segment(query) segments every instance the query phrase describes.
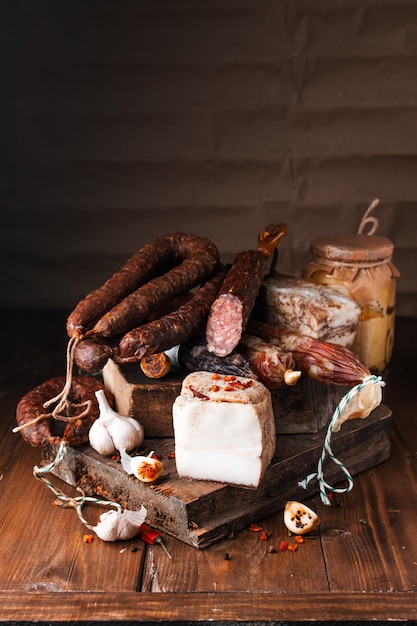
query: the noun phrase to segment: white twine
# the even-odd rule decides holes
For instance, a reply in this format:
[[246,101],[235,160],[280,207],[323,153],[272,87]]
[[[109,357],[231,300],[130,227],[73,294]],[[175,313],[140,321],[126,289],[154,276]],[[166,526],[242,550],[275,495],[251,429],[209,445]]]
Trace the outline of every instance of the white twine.
[[[297,484],[301,487],[307,489],[308,484],[317,477],[319,485],[319,491],[322,502],[326,505],[330,505],[331,503],[326,491],[327,490],[333,493],[348,493],[353,487],[353,480],[349,471],[341,461],[334,456],[330,443],[333,426],[340,417],[341,414],[352,398],[360,392],[365,386],[373,384],[384,386],[385,384],[381,377],[371,375],[366,378],[360,383],[351,389],[340,401],[334,412],[328,427],[321,455],[319,459],[316,472],[309,475],[302,481]],[[347,488],[336,488],[327,483],[324,479],[323,470],[323,465],[327,454],[336,465],[341,468],[348,482]]]
[[113,507],[122,512],[124,508],[118,503],[109,501],[105,501],[100,499],[83,495],[76,497],[71,497],[66,495],[45,478],[44,474],[51,472],[56,466],[60,464],[65,457],[67,450],[65,442],[61,442],[55,458],[50,464],[40,468],[38,466],[34,466],[33,473],[35,477],[43,482],[47,487],[51,489],[61,503],[61,507],[74,508],[76,511],[79,518],[86,527],[91,530],[95,530],[93,526],[89,524],[82,514],[82,507],[87,502],[102,506]]

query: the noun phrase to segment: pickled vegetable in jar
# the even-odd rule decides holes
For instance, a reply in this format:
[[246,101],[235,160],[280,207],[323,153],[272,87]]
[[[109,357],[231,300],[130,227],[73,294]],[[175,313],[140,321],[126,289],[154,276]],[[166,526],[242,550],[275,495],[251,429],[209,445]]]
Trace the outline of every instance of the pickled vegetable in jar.
[[360,234],[318,237],[313,240],[310,247],[312,258],[302,272],[302,278],[316,284],[327,285],[349,296],[357,302],[362,309],[354,341],[351,349],[373,373],[382,373],[391,358],[394,340],[395,314],[396,280],[399,274],[392,261],[394,247],[392,242],[384,237]]

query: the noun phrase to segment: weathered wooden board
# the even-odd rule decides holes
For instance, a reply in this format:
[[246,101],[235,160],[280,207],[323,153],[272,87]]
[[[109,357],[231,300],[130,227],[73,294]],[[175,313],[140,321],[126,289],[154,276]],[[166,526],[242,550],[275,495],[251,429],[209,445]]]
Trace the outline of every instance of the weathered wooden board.
[[[173,402],[180,392],[182,382],[186,374],[183,370],[172,368],[171,372],[162,379],[150,379],[142,373],[138,364],[120,366],[109,360],[103,371],[103,379],[106,386],[115,396],[116,408],[121,414],[136,418],[143,426],[147,437],[173,437],[172,412]],[[334,410],[342,397],[346,392],[346,388],[322,384],[304,377],[295,386],[272,390],[272,400],[278,434],[316,433],[330,421]]]
[[[63,462],[54,469],[54,473],[67,483],[83,489],[86,494],[118,502],[127,508],[138,509],[142,503],[148,510],[148,521],[155,527],[197,548],[203,548],[256,521],[283,508],[288,499],[301,500],[317,492],[319,488],[315,480],[306,491],[297,485],[306,475],[315,472],[327,429],[323,429],[317,433],[293,435],[278,435],[276,454],[259,487],[255,490],[214,483],[179,478],[175,466],[173,438],[146,439],[146,453],[153,449],[163,461],[166,468],[161,478],[154,484],[143,484],[133,477],[126,474],[118,461],[100,456],[87,445],[77,448],[70,448]],[[365,420],[359,419],[343,424],[340,432],[332,434],[332,448],[334,453],[345,465],[353,476],[386,460],[390,453],[391,410],[382,404]],[[325,478],[331,485],[343,479],[341,471],[332,461],[324,465]],[[56,447],[44,450],[43,460],[49,463],[55,458]]]

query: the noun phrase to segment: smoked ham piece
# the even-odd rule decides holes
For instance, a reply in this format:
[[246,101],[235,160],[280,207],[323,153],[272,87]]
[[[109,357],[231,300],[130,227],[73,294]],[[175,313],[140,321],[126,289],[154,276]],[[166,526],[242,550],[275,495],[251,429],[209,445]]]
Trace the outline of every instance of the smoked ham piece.
[[351,298],[327,286],[314,284],[304,280],[278,274],[273,274],[265,278],[260,288],[255,315],[257,319],[282,328],[320,340],[339,344],[346,347],[350,347],[354,340],[361,311],[359,305]]
[[184,379],[180,394],[173,403],[173,421],[175,441],[175,455],[177,470],[180,477],[231,484],[253,488],[257,488],[274,455],[276,443],[275,424],[270,391],[261,383],[244,377],[216,375],[208,372],[193,372]]

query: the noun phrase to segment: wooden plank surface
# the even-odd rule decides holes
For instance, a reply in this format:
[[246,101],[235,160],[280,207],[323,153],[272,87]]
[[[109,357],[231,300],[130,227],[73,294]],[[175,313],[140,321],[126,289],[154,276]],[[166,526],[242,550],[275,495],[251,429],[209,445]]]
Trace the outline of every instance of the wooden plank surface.
[[[173,438],[145,440],[144,456],[152,450],[164,461],[164,471],[160,479],[154,484],[143,484],[133,476],[128,476],[117,459],[101,456],[88,445],[68,449],[62,462],[54,467],[52,472],[71,485],[82,489],[87,495],[103,497],[132,510],[138,510],[142,504],[147,508],[149,523],[197,548],[204,548],[266,515],[283,509],[287,500],[299,500],[318,491],[317,481],[305,492],[297,483],[316,471],[326,434],[326,428],[319,432],[300,435],[278,435],[276,453],[261,482],[257,489],[247,489],[214,482],[182,479],[177,475],[175,460],[169,457],[176,445]],[[339,433],[334,433],[332,439],[332,450],[335,455],[354,475],[386,460],[390,452],[390,437],[391,411],[384,405],[380,405],[367,420],[354,420],[345,424]],[[325,463],[327,481],[331,484],[341,480],[344,476],[336,463]],[[45,450],[42,456],[44,464],[53,462],[59,449],[56,445]]]
[[[416,387],[417,319],[399,320],[394,354],[384,391],[384,402],[392,409],[391,454],[388,460],[355,476],[353,491],[335,499],[330,507],[323,506],[317,497],[306,497],[303,501],[319,513],[322,523],[319,534],[299,546],[297,552],[268,552],[287,537],[280,511],[263,518],[258,523],[273,534],[267,542],[260,541],[259,534],[245,528],[202,550],[197,550],[170,536],[162,535],[174,559],[169,560],[159,546],[146,546],[136,541],[137,552],[131,550],[131,542],[106,543],[98,540],[86,545],[82,540],[85,530],[74,511],[53,506],[53,494],[32,477],[33,466],[39,463],[40,451],[29,446],[19,436],[11,433],[15,407],[22,394],[49,377],[64,374],[65,333],[63,312],[27,312],[18,316],[2,311],[0,317],[4,345],[10,356],[1,363],[0,450],[0,621],[151,621],[157,620],[174,621],[240,621],[253,622],[310,620],[321,621],[380,621],[417,619],[417,542],[415,533],[417,457]],[[92,517],[96,512],[88,510],[87,515]]]

